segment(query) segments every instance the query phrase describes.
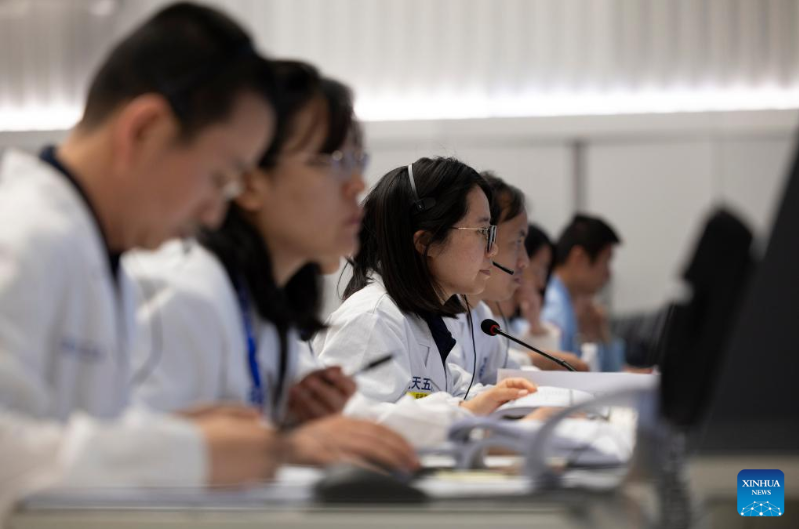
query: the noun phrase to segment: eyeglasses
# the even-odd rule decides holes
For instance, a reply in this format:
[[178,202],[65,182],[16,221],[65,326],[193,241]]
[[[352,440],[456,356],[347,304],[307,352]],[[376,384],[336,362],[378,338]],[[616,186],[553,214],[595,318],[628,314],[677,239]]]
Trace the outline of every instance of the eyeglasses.
[[458,230],[462,230],[477,231],[486,238],[487,242],[486,247],[486,253],[490,253],[492,248],[496,241],[497,225],[490,225],[487,227],[478,228],[458,227],[451,227],[450,229]]
[[340,180],[347,180],[354,174],[360,174],[364,172],[369,162],[369,154],[364,152],[348,151],[345,152],[338,150],[328,154],[324,153],[315,154],[309,157],[308,162],[316,165],[329,167],[331,172]]

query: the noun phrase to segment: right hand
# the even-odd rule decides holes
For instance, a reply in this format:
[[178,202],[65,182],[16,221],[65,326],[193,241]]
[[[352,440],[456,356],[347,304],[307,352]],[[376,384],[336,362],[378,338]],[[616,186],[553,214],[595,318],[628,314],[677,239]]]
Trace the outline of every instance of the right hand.
[[470,411],[474,414],[480,416],[488,415],[504,403],[517,399],[537,391],[537,386],[528,380],[521,378],[509,378],[503,380],[496,385],[481,392],[471,399],[466,401],[462,401],[460,405]]
[[611,339],[608,318],[606,310],[594,302],[592,298],[583,296],[576,298],[574,303],[575,313],[577,317],[580,335],[584,342],[609,343]]
[[283,459],[284,442],[275,431],[263,423],[260,413],[255,409],[242,406],[225,405],[217,407],[211,406],[181,414],[199,429],[205,440],[209,462],[208,484],[214,486],[238,485],[258,482],[271,479]]
[[311,372],[289,389],[287,406],[289,415],[292,420],[301,423],[339,413],[343,410],[349,399],[356,391],[356,385],[352,378],[345,375],[339,367],[330,367]]
[[529,324],[529,332],[534,335],[539,336],[547,332],[541,321],[541,313],[543,305],[543,300],[541,294],[531,287],[523,287],[518,290],[525,290],[519,294],[519,308],[521,315]]
[[386,427],[370,422],[337,415],[309,422],[293,430],[287,437],[287,462],[294,464],[303,465],[326,466],[339,463],[352,463],[363,466],[408,471],[416,470],[419,465],[414,449],[398,434]]

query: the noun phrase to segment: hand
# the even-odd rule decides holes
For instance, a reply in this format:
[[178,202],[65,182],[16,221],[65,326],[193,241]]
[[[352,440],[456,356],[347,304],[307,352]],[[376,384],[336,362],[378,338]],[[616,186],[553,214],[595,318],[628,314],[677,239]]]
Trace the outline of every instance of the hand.
[[[573,353],[561,351],[545,351],[554,356],[565,361],[578,371],[589,371],[590,369],[588,364]],[[533,364],[541,370],[567,370],[564,367],[550,360],[543,356],[536,353],[529,353]]]
[[341,416],[335,416],[309,422],[291,432],[287,438],[287,461],[293,464],[321,466],[326,466],[339,463],[354,463],[362,466],[409,471],[417,469],[419,465],[414,449],[400,435],[385,427],[374,423]]
[[532,287],[527,287],[523,285],[517,292],[520,312],[522,316],[530,325],[529,330],[531,334],[539,336],[547,332],[541,321],[541,312],[543,304],[543,300],[541,294]]
[[478,416],[488,415],[504,403],[517,399],[537,391],[537,386],[528,380],[521,378],[509,378],[503,380],[496,385],[479,393],[473,398],[466,401],[462,401],[460,405]]
[[630,366],[629,364],[625,364],[622,369],[623,372],[637,374],[652,374],[654,371],[654,367],[638,367]]
[[259,418],[261,413],[255,408],[234,402],[221,402],[219,403],[212,403],[195,405],[175,412],[175,414],[187,419],[200,419],[204,417],[215,416],[227,414],[235,417],[248,418]]
[[330,367],[312,372],[290,388],[288,394],[288,413],[291,420],[301,423],[341,412],[349,399],[356,392],[356,386],[353,379],[343,374],[339,367]]
[[[566,409],[562,407],[540,407],[524,417],[520,420],[527,421],[535,421],[546,422],[554,415]],[[568,418],[575,419],[586,419],[587,415],[584,411],[570,414]]]
[[231,406],[207,407],[191,414],[182,414],[199,428],[205,440],[209,461],[208,484],[214,486],[237,485],[257,482],[271,479],[283,460],[284,452],[283,440],[274,430],[264,424],[258,411],[254,409],[230,405]]
[[609,343],[611,339],[607,314],[605,309],[597,304],[590,298],[582,298],[581,302],[575,303],[575,311],[577,315],[580,334],[585,342]]
[[521,420],[526,421],[535,421],[546,422],[549,418],[563,410],[565,408],[559,407],[539,407],[521,419]]

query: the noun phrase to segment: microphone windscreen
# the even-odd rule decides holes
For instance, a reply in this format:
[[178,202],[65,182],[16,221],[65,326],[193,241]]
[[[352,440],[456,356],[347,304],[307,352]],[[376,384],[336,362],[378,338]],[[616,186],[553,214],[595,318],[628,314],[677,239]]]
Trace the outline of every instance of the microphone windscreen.
[[495,320],[489,319],[484,319],[481,324],[481,330],[486,334],[491,336],[495,336],[500,328],[499,324]]

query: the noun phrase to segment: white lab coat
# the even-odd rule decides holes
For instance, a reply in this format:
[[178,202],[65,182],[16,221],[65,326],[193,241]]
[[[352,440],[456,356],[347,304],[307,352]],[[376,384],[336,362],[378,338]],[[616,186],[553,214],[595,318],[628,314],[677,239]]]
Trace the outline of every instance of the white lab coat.
[[472,330],[468,323],[468,313],[460,314],[456,319],[445,319],[448,328],[458,343],[450,354],[451,361],[458,364],[469,373],[473,372],[475,364],[475,357],[477,367],[476,380],[483,384],[496,384],[498,369],[520,369],[520,365],[510,356],[508,341],[504,336],[490,336],[484,333],[481,328],[482,320],[495,318],[487,304],[481,301],[471,309]]
[[[234,287],[219,260],[203,247],[195,243],[187,245],[174,241],[157,252],[136,252],[126,257],[125,264],[138,286],[143,299],[138,311],[142,347],[136,347],[136,365],[146,370],[147,376],[135,390],[136,398],[158,409],[172,410],[200,403],[224,400],[247,403],[251,386],[241,310]],[[349,401],[344,411],[345,415],[374,421],[395,429],[416,446],[429,446],[445,441],[449,425],[472,414],[458,405],[459,400],[442,392],[422,401],[406,398],[396,405],[373,400],[358,392]],[[277,371],[278,343],[274,326],[253,313],[252,318],[258,338],[258,353],[264,381],[275,378]],[[310,372],[324,367],[305,342],[299,342],[296,332],[289,332],[290,345],[285,390]],[[157,360],[147,345],[153,340],[162,347]],[[267,400],[265,412],[269,415],[274,411]]]
[[134,330],[130,285],[122,268],[117,283],[113,281],[102,237],[84,201],[63,175],[34,156],[11,150],[0,161],[0,384],[0,515],[16,497],[44,485],[134,485],[163,484],[200,485],[206,480],[206,451],[199,432],[185,420],[126,408],[129,402],[129,352]]
[[[463,397],[469,387],[472,375],[453,362],[442,363],[440,355],[426,322],[417,316],[404,314],[388,294],[379,277],[374,277],[373,282],[348,298],[330,317],[327,323],[328,328],[314,338],[313,347],[324,365],[341,365],[346,372],[353,373],[362,366],[391,353],[394,359],[357,377],[358,389],[365,397],[382,402],[398,402],[405,394],[420,398],[442,390],[456,397]],[[469,396],[473,396],[484,388],[475,380]]]
[[[251,386],[241,310],[233,285],[218,259],[200,245],[174,242],[166,245],[157,252],[136,252],[126,257],[125,263],[138,286],[142,299],[138,312],[142,347],[135,348],[136,365],[148,375],[135,390],[136,398],[158,409],[171,410],[205,402],[228,400],[246,404]],[[396,404],[376,401],[358,392],[348,401],[344,415],[374,421],[394,429],[416,447],[435,445],[445,441],[450,425],[472,413],[458,405],[460,400],[442,392],[419,401],[406,397]],[[290,345],[285,390],[312,371],[324,368],[307,343],[299,341],[296,332],[289,332]],[[264,380],[274,379],[277,372],[278,341],[274,326],[253,313],[252,318],[258,338],[258,353]],[[154,355],[148,344],[154,340],[162,349]],[[274,411],[267,400],[265,411],[269,416]]]
[[298,356],[297,363],[297,380],[301,379],[308,374],[317,370],[324,369],[325,367],[314,353],[310,341],[300,340],[297,345],[297,352]]
[[[249,367],[243,313],[233,284],[219,259],[199,243],[175,241],[164,245],[158,252],[135,252],[125,257],[125,265],[138,287],[141,299],[137,315],[141,339],[133,354],[139,383],[134,390],[136,398],[159,410],[171,411],[202,403],[231,401],[248,404],[252,383]],[[277,330],[273,324],[260,318],[250,298],[249,308],[265,399],[263,411],[267,417],[279,420],[284,413],[286,391],[298,376],[298,337],[295,331],[289,331],[286,376],[279,409],[274,408],[272,389],[278,378],[280,349]]]
[[[459,420],[474,416],[468,409],[459,406],[463,399],[439,391],[421,399],[416,399],[408,395],[404,396],[397,402],[382,402],[369,398],[357,390],[343,410],[343,414],[350,417],[369,420],[393,429],[407,440],[413,446],[417,448],[436,446],[447,440],[450,427]],[[315,356],[310,344],[303,340],[299,345],[299,379],[315,370],[325,368],[320,360]]]

